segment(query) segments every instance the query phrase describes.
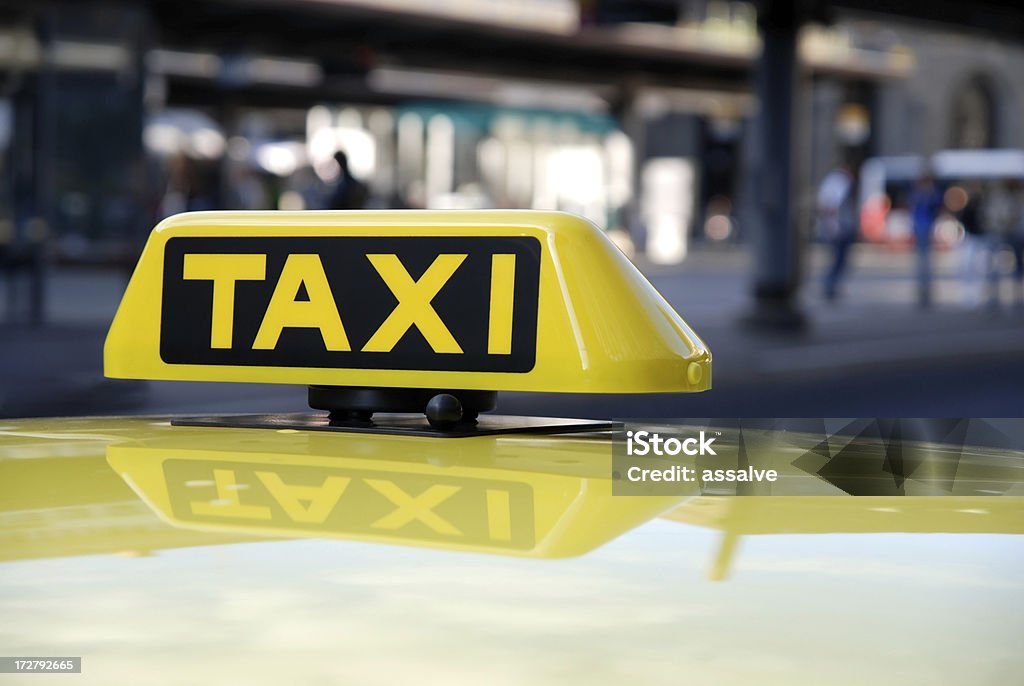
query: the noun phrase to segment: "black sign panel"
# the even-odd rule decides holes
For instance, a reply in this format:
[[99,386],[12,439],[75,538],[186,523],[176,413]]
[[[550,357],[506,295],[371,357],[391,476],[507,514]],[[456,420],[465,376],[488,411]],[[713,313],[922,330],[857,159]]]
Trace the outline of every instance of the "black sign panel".
[[201,237],[170,238],[165,248],[161,321],[160,354],[165,363],[286,367],[503,372],[528,372],[535,364],[541,244],[533,237]]

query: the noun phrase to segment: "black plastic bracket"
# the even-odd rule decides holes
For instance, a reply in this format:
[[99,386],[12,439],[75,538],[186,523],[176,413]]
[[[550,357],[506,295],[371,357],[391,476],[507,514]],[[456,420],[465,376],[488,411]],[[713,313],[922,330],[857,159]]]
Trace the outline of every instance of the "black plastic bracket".
[[328,410],[331,421],[346,422],[370,422],[375,413],[411,413],[424,414],[432,427],[442,429],[451,428],[458,424],[475,422],[479,414],[494,409],[498,393],[491,391],[443,389],[423,389],[331,386],[311,385],[308,390],[308,403],[313,409]]

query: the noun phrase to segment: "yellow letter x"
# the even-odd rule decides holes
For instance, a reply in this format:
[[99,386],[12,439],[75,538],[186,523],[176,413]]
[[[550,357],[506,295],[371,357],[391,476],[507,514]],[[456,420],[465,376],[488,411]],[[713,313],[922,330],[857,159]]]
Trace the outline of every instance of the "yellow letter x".
[[374,522],[371,526],[380,529],[396,530],[417,519],[436,533],[459,536],[464,534],[454,526],[431,510],[462,489],[456,486],[433,485],[416,497],[410,496],[391,481],[380,479],[365,479],[366,483],[396,506],[394,511]]
[[433,299],[466,258],[466,254],[443,254],[438,256],[417,282],[413,280],[395,254],[369,254],[368,258],[398,300],[398,304],[362,349],[366,352],[389,352],[414,324],[435,353],[463,353],[462,349],[431,305]]

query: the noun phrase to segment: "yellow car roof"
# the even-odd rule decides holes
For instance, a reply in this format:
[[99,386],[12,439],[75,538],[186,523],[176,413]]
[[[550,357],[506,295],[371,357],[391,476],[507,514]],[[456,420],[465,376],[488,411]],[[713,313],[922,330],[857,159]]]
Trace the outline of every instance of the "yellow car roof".
[[[166,417],[126,419],[5,420],[0,431],[0,642],[11,655],[82,655],[85,683],[136,683],[145,669],[155,683],[324,683],[464,682],[617,683],[625,678],[666,685],[684,677],[700,683],[979,683],[1004,681],[1022,667],[1019,643],[1024,596],[1019,573],[1024,509],[1012,483],[1008,496],[868,498],[829,495],[753,497],[684,495],[657,498],[611,496],[608,435],[475,437],[452,441],[390,436],[169,426]],[[1006,457],[982,452],[967,455],[967,469]]]

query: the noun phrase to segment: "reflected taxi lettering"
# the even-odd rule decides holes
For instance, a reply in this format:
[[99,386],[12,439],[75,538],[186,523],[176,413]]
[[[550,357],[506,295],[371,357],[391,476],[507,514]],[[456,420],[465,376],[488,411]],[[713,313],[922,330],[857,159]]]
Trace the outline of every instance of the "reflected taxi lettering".
[[247,525],[266,525],[272,528],[441,540],[450,540],[503,547],[526,548],[534,544],[532,490],[527,484],[484,479],[460,478],[439,480],[426,474],[313,469],[293,466],[251,465],[170,460],[163,466],[174,516],[184,521]]
[[396,238],[345,237],[347,238],[174,238],[166,244],[162,312],[161,357],[168,363],[342,367],[529,372],[535,359],[540,253],[539,241],[530,237]]

